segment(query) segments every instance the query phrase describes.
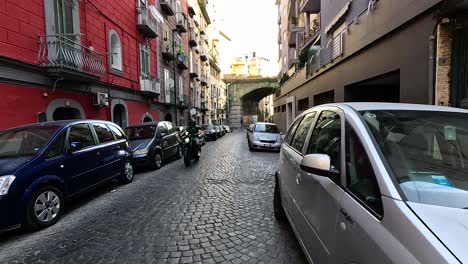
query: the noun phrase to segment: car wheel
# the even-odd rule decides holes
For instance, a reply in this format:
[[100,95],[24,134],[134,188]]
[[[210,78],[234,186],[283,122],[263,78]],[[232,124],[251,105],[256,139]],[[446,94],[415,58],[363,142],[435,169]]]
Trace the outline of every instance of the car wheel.
[[176,156],[177,159],[181,159],[183,156],[183,150],[180,144],[179,143],[177,151]]
[[26,207],[26,212],[24,224],[27,229],[32,230],[36,230],[48,227],[56,223],[60,217],[63,211],[64,205],[64,201],[62,193],[58,188],[51,186],[43,186],[34,192]]
[[131,183],[133,180],[134,176],[134,172],[133,167],[130,161],[129,160],[125,160],[127,161],[124,161],[124,164],[122,168],[121,178],[120,179],[121,183],[126,184]]
[[152,164],[152,166],[151,164],[152,169],[160,169],[162,166],[162,157],[160,153],[161,152],[155,152],[154,156],[153,154]]
[[275,183],[274,194],[274,214],[276,219],[280,221],[284,221],[286,217],[285,214],[284,209],[282,205],[281,198],[281,194],[278,180],[276,179]]

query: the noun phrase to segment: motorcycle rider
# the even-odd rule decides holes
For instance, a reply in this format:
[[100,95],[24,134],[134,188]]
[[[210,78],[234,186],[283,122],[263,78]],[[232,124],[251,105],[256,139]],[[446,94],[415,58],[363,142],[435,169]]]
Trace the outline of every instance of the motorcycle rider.
[[198,127],[193,119],[194,118],[190,118],[187,129],[188,134],[189,133],[191,141],[194,140],[195,140],[198,145],[199,143],[199,136],[201,132],[200,128]]

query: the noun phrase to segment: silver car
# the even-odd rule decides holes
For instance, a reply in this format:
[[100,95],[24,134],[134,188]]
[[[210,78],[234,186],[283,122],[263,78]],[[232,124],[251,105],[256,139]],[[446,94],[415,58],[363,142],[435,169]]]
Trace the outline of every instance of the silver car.
[[295,119],[285,137],[275,178],[274,204],[275,216],[279,219],[288,219],[310,263],[468,263],[468,126],[468,111],[454,108],[421,105],[374,103],[343,103],[325,105],[309,109]]
[[248,131],[247,137],[248,141],[249,148],[251,151],[255,149],[272,150],[279,151],[281,147],[282,141],[282,136],[278,128],[275,124],[271,123],[254,123]]

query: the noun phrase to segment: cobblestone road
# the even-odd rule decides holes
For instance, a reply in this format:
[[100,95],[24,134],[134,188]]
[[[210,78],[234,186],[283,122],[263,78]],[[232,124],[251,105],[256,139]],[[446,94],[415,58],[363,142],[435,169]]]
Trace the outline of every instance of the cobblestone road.
[[132,184],[122,186],[111,184],[81,198],[79,202],[70,203],[66,214],[56,225],[38,232],[28,233],[18,231],[0,235],[0,263],[305,263],[305,259],[289,226],[278,222],[273,218],[272,198],[274,179],[273,174],[278,157],[278,153],[248,152],[245,133],[231,133],[215,142],[208,142],[204,148],[201,161],[186,170],[182,160],[172,161],[160,170],[139,173]]

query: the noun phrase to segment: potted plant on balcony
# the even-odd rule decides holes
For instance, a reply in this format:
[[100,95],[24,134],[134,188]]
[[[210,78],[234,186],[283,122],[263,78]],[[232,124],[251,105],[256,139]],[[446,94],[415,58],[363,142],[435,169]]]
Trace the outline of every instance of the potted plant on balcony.
[[297,17],[295,16],[290,16],[289,19],[290,24],[293,25],[297,25]]

